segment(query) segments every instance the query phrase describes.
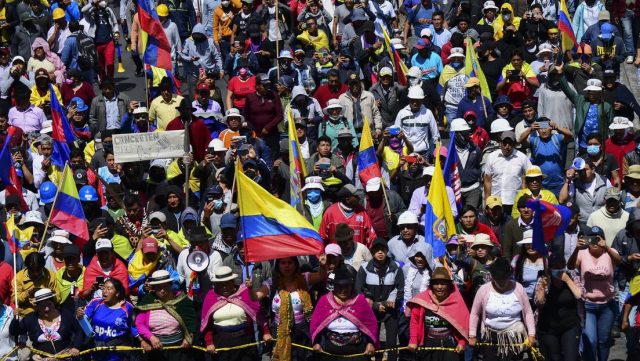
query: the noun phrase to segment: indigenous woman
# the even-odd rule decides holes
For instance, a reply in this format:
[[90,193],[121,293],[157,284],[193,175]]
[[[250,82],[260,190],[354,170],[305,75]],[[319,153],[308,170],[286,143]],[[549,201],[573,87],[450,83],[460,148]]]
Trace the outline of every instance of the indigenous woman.
[[[358,359],[365,360],[373,354],[378,343],[378,330],[376,318],[364,295],[355,293],[354,288],[355,279],[350,271],[345,267],[340,267],[335,272],[332,293],[328,293],[320,299],[312,315],[310,327],[311,337],[316,351],[325,351],[332,354],[344,355],[365,353],[370,356],[363,356]],[[321,360],[331,360],[333,356],[322,355]]]
[[438,350],[432,350],[418,353],[418,361],[458,361],[462,359],[462,355],[468,338],[469,314],[465,303],[461,295],[455,286],[447,270],[443,267],[438,267],[433,271],[428,289],[414,297],[407,304],[410,310],[410,339],[408,348],[415,352],[418,346],[429,347],[441,347],[455,349],[455,352]]
[[[152,288],[152,293],[146,295],[139,300],[136,308],[139,312],[135,320],[136,326],[141,336],[141,346],[148,355],[148,360],[159,361],[184,361],[191,360],[189,349],[193,341],[193,336],[197,329],[197,322],[193,302],[185,294],[177,295],[172,288],[172,280],[170,274],[165,270],[158,270],[153,273],[148,283]],[[162,350],[167,346],[179,346],[185,349]]]
[[[34,293],[35,301],[36,311],[29,314],[23,319],[20,322],[19,328],[20,334],[27,334],[35,350],[42,351],[53,355],[58,354],[65,354],[76,358],[79,354],[79,348],[83,344],[84,334],[73,314],[69,312],[59,310],[56,295],[53,291],[47,288],[42,288]],[[48,359],[35,354],[33,360],[39,361]]]
[[[265,341],[271,340],[271,336],[261,314],[259,302],[251,300],[249,290],[243,285],[237,286],[234,281],[239,276],[232,272],[231,267],[221,266],[215,272],[213,280],[214,289],[210,290],[205,297],[199,331],[203,334],[208,353],[215,353],[218,348],[232,347],[255,342],[254,331],[254,323],[258,321],[258,326],[263,328]],[[257,357],[257,347],[247,347],[235,351],[218,354],[217,361],[254,361]]]
[[252,283],[249,278],[244,284],[251,290],[252,299],[259,300],[269,296],[271,300],[271,310],[273,314],[277,338],[273,353],[273,360],[287,361],[292,360],[301,361],[307,358],[307,352],[298,348],[292,349],[292,343],[311,346],[311,341],[309,333],[309,320],[313,311],[309,287],[326,279],[326,271],[324,265],[320,267],[320,271],[315,273],[300,273],[300,266],[297,257],[288,257],[276,260],[274,275],[272,279],[266,281],[256,292],[252,287]]
[[483,346],[481,350],[485,361],[502,360],[517,360],[522,358],[522,354],[526,349],[525,345],[535,344],[536,336],[535,322],[527,294],[523,286],[512,279],[512,269],[507,258],[499,258],[489,267],[492,281],[481,286],[476,294],[470,314],[469,335],[469,344],[473,347],[477,344],[476,334],[480,323],[482,342],[490,343],[496,346]]

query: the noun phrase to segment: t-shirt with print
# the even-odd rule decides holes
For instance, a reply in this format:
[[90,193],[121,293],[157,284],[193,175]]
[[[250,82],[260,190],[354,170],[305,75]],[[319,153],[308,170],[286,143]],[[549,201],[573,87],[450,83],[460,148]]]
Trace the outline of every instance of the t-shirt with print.
[[102,299],[95,299],[89,303],[85,309],[85,314],[90,320],[95,334],[94,339],[100,342],[104,342],[125,336],[131,335],[135,337],[139,334],[133,322],[133,307],[129,302],[116,306],[112,308],[106,305]]

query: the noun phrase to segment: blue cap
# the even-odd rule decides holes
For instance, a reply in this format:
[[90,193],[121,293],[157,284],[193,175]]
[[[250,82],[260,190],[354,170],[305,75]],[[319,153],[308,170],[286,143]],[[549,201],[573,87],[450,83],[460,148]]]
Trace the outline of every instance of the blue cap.
[[601,32],[600,37],[603,39],[608,40],[612,38],[613,37],[614,27],[611,23],[605,23],[601,25],[601,29],[600,30]]
[[495,104],[494,102],[494,107],[496,108],[501,105],[511,105],[511,102],[507,95],[500,95],[496,100]]
[[73,97],[75,98],[72,98],[68,107],[68,109],[70,109],[74,102],[77,108],[77,111],[82,112],[83,112],[89,109],[88,107],[82,99],[78,97]]
[[234,215],[230,213],[226,213],[221,217],[220,222],[220,227],[221,229],[228,228],[236,228],[237,226],[237,219]]
[[415,46],[416,49],[421,50],[419,49],[424,49],[427,45],[426,41],[424,39],[420,38],[417,42]]

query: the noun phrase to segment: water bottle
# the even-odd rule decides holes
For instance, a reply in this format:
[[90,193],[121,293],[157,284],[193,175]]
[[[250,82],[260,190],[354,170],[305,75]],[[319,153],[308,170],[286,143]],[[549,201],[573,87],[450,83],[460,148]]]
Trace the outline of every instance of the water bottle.
[[22,164],[19,162],[15,162],[14,165],[14,167],[18,176],[18,177],[22,178],[23,177]]
[[85,314],[82,318],[78,320],[78,321],[82,329],[87,337],[93,337],[94,333],[92,327],[88,318]]

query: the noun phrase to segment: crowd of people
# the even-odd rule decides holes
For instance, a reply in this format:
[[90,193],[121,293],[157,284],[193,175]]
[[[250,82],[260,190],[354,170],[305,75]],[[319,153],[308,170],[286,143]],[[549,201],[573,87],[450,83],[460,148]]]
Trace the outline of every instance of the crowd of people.
[[[29,230],[28,240],[0,230],[0,358],[44,360],[56,357],[102,360],[187,360],[254,361],[264,356],[283,361],[354,359],[442,361],[513,360],[542,356],[549,361],[608,361],[611,345],[625,332],[627,360],[637,360],[640,345],[640,138],[636,134],[640,103],[620,78],[634,64],[640,67],[640,1],[566,0],[570,23],[559,1],[379,0],[263,0],[124,0],[111,4],[104,0],[0,0],[0,143],[11,158],[22,194],[0,173],[5,189],[0,192],[2,229],[13,221],[20,230]],[[237,164],[248,178],[288,205],[292,199],[290,154],[298,154],[307,171],[300,192],[304,217],[323,239],[323,254],[247,262],[234,178]],[[158,132],[187,129],[191,148],[183,157],[116,163],[113,138],[119,134]],[[60,156],[61,114],[70,124],[68,163],[77,189],[89,240],[51,224],[50,216],[61,188],[64,168],[51,159]],[[456,228],[441,255],[428,241],[441,225],[428,223],[430,181],[449,157],[455,157],[456,178],[445,188]],[[572,216],[566,229],[547,243],[545,251],[533,246],[534,199],[567,206]],[[126,77],[114,78],[116,58],[132,57],[136,76],[147,86],[146,98],[132,98],[120,89]],[[360,181],[358,160],[363,131],[370,131],[380,176]],[[164,42],[148,42],[149,36],[166,38],[172,64],[163,74],[145,65]],[[573,48],[563,47],[561,39],[570,24],[577,42]],[[131,346],[144,352],[115,350],[81,353],[102,346]],[[299,148],[290,153],[289,122],[294,122]],[[148,22],[155,15],[165,34],[149,33]],[[472,73],[465,64],[474,52],[478,62]]]

